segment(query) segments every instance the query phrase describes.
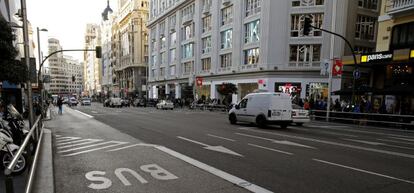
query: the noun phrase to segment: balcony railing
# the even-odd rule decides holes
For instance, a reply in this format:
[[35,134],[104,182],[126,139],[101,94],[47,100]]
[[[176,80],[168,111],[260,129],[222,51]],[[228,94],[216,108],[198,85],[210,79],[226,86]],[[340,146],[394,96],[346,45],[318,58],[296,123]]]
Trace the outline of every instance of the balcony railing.
[[414,0],[389,0],[387,1],[386,12],[389,14],[394,14],[409,11],[414,9]]

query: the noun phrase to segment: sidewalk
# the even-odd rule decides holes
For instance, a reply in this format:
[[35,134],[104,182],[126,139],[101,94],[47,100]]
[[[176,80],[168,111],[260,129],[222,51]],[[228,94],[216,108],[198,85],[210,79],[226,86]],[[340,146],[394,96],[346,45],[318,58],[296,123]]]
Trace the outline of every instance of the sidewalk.
[[165,147],[145,143],[119,131],[94,119],[90,116],[69,108],[64,108],[63,115],[54,117],[51,121],[46,122],[46,127],[52,131],[53,160],[54,170],[55,192],[63,193],[82,192],[120,192],[124,193],[149,192],[244,192],[252,191],[257,192],[270,192],[260,187],[200,162]]

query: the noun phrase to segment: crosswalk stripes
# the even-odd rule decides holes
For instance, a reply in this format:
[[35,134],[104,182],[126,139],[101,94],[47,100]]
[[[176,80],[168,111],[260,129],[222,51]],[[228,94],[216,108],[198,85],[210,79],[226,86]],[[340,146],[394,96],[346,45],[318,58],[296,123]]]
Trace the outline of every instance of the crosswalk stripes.
[[131,144],[128,142],[110,140],[98,139],[83,138],[79,137],[67,136],[55,135],[55,144],[57,151],[57,153],[64,157],[68,157],[73,156],[89,153],[97,151],[112,152],[118,151],[138,146],[141,144]]

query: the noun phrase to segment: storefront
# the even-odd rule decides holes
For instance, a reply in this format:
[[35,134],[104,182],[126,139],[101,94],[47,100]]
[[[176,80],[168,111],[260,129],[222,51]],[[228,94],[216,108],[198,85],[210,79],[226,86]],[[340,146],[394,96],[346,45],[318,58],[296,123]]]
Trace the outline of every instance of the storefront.
[[238,87],[238,92],[240,95],[240,99],[241,99],[247,95],[247,94],[252,93],[255,91],[257,91],[259,87],[259,84],[257,83],[240,83],[236,86]]
[[[356,104],[363,97],[368,99],[372,103],[372,107],[371,111],[377,113],[408,114],[414,114],[414,76],[413,72],[414,68],[414,49],[403,49],[393,51],[373,53],[358,56],[359,64],[359,68],[368,69],[368,77],[363,77],[366,79],[357,79],[353,93]],[[343,95],[349,95],[352,93],[341,92],[341,99]],[[346,87],[342,90],[345,91]]]

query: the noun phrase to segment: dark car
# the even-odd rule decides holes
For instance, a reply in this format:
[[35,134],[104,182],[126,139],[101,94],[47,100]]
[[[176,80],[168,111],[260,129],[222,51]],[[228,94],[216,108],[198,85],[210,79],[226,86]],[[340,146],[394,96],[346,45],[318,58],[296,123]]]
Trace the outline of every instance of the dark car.
[[132,105],[135,107],[146,107],[146,100],[144,99],[135,99]]
[[103,107],[109,107],[110,105],[110,99],[105,99],[103,103]]

